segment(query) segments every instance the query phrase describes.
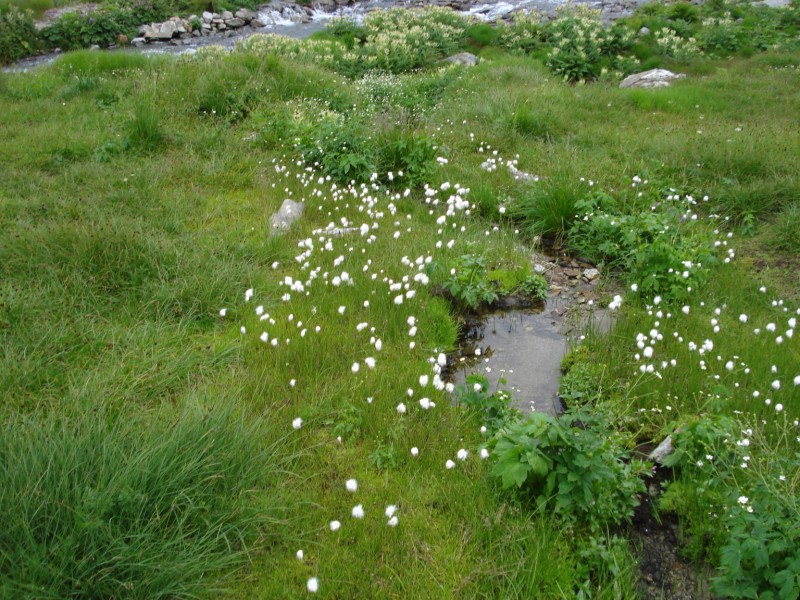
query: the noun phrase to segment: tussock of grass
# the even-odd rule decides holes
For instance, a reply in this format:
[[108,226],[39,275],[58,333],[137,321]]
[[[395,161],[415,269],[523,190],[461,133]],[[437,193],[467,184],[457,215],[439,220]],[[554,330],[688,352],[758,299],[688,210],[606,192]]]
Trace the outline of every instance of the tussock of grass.
[[150,598],[203,595],[216,586],[216,579],[242,563],[247,548],[278,514],[267,506],[260,506],[255,492],[263,488],[278,469],[277,448],[262,445],[263,423],[234,416],[232,410],[213,405],[210,410],[189,410],[175,419],[165,411],[158,420],[137,416],[115,417],[103,409],[78,414],[4,418],[0,440],[3,488],[0,494],[0,515],[4,523],[0,539],[4,551],[0,566],[0,589],[5,597],[89,598],[108,597]]

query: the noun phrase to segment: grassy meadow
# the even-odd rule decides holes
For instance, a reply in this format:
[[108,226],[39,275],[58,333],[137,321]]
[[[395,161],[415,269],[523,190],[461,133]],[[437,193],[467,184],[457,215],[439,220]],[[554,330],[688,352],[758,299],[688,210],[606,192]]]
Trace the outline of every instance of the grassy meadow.
[[[688,76],[663,90],[625,90],[605,74],[577,84],[553,62],[546,35],[521,52],[520,30],[507,46],[438,15],[410,32],[424,40],[392,54],[371,47],[360,30],[336,22],[313,42],[257,40],[231,53],[206,50],[190,58],[78,51],[31,73],[0,73],[0,391],[0,597],[19,598],[298,598],[641,598],[629,520],[653,468],[632,452],[672,434],[676,450],[661,471],[670,474],[656,511],[680,521],[682,556],[709,572],[719,597],[796,598],[800,587],[798,504],[800,488],[800,346],[794,333],[800,313],[800,69],[800,49],[783,41],[772,48],[658,60]],[[589,330],[565,361],[562,393],[571,409],[564,417],[520,417],[491,389],[454,390],[442,380],[444,361],[457,343],[460,317],[475,295],[499,293],[494,279],[535,287],[531,258],[543,238],[599,265],[616,323],[609,334]],[[287,198],[304,203],[303,217],[287,231],[271,233],[270,218]],[[476,67],[443,66],[437,58],[462,47],[482,56]],[[397,45],[397,15],[373,24]],[[514,177],[507,165],[538,177],[534,182]]]

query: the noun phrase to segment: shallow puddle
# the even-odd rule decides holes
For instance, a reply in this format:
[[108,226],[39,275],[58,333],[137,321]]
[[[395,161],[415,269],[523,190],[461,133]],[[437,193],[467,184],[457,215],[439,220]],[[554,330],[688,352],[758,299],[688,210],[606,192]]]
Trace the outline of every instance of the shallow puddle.
[[[562,410],[558,394],[561,360],[567,349],[567,340],[561,332],[560,323],[550,314],[553,309],[549,302],[544,306],[538,309],[506,311],[486,315],[467,325],[464,333],[459,355],[455,356],[452,379],[456,384],[464,384],[467,376],[473,373],[487,376],[491,390],[506,389],[510,391],[516,407],[525,412],[544,411],[552,414]],[[498,383],[501,378],[506,380],[505,386]]]
[[[571,339],[590,326],[606,331],[610,328],[609,314],[602,310],[581,310],[565,320],[568,309],[575,301],[555,296],[538,308],[500,311],[487,314],[466,323],[460,345],[450,370],[450,380],[459,385],[464,385],[469,374],[483,375],[488,379],[491,391],[505,389],[511,392],[514,406],[523,412],[542,411],[552,414],[562,413],[565,407],[558,396],[560,377],[560,365]],[[507,380],[505,384],[500,384],[500,378]]]

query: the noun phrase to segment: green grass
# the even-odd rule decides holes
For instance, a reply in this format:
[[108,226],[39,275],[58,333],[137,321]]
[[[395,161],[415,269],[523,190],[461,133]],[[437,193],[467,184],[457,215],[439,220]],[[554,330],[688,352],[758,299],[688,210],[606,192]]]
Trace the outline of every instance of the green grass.
[[[81,587],[85,596],[126,595],[117,586],[131,581],[140,596],[304,597],[307,578],[317,576],[322,597],[572,598],[580,587],[591,597],[635,597],[635,561],[625,552],[598,564],[596,540],[500,488],[480,458],[480,420],[418,377],[432,374],[429,359],[454,348],[459,330],[452,306],[413,278],[428,255],[447,264],[466,254],[484,257],[488,269],[513,282],[531,270],[523,234],[567,230],[576,202],[595,188],[616,196],[631,213],[649,208],[630,188],[633,175],[649,180],[650,189],[710,196],[700,214],[719,213],[722,232],[757,233],[750,246],[792,252],[800,158],[797,52],[713,62],[709,70],[661,91],[621,90],[611,83],[574,86],[555,80],[537,60],[494,51],[471,70],[433,71],[356,84],[319,67],[242,55],[193,61],[79,52],[30,74],[0,74],[0,304],[2,459],[0,505],[4,521],[0,589],[13,594],[45,584],[54,598]],[[701,413],[733,415],[757,427],[752,473],[768,473],[770,456],[790,456],[797,392],[784,380],[783,413],[752,399],[753,386],[768,388],[773,363],[783,378],[800,362],[795,337],[776,347],[773,336],[752,336],[752,328],[788,317],[763,294],[742,250],[736,262],[711,270],[707,286],[693,294],[689,316],[670,306],[657,356],[681,365],[658,378],[639,374],[634,336],[655,327],[642,299],[627,297],[610,337],[588,336],[586,357],[605,369],[596,403],[615,417],[632,445],[668,434],[673,423]],[[350,125],[366,149],[377,152],[384,140],[414,135],[430,139],[446,162],[425,177],[441,202],[428,204],[421,187],[393,181],[394,191],[372,190],[373,207],[360,202],[366,188],[344,191],[297,164],[290,133],[323,117]],[[288,198],[305,200],[305,216],[285,235],[269,236],[269,216]],[[471,189],[472,215],[459,212],[437,223],[455,183]],[[480,167],[494,152],[542,181],[516,181],[503,164],[491,173]],[[717,348],[704,371],[686,344],[712,336]],[[135,497],[120,521],[99,509],[119,501]],[[733,355],[747,360],[751,375],[719,369]],[[370,230],[337,237],[317,232],[331,224]],[[398,506],[399,525],[391,528],[383,514],[389,504]],[[470,450],[470,459],[445,470],[460,448]],[[116,571],[92,570],[93,557],[104,557]],[[417,295],[395,304],[405,282]],[[185,498],[187,513],[172,512],[175,498]],[[304,284],[303,292],[281,285],[289,277]],[[356,495],[344,490],[349,477],[360,482]],[[354,505],[363,504],[364,520],[349,517]],[[424,396],[438,405],[426,412],[417,403]],[[711,317],[721,320],[721,334],[709,332]],[[333,285],[345,270],[354,284]],[[509,210],[518,202],[527,208],[521,217]],[[279,345],[261,342],[262,330]],[[717,399],[717,383],[730,393]],[[69,553],[70,539],[83,550]]]

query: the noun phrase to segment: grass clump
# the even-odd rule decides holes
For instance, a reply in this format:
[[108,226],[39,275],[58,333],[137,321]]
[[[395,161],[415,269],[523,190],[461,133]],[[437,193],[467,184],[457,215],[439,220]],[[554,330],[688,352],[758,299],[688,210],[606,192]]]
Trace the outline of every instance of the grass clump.
[[551,179],[534,184],[512,203],[510,214],[521,226],[530,237],[537,236],[549,238],[559,243],[564,240],[576,219],[579,203],[584,200],[589,190],[588,183],[568,175],[559,175]]
[[174,419],[165,414],[159,422],[136,417],[117,418],[102,410],[67,416],[5,417],[0,438],[1,475],[0,514],[4,523],[1,534],[0,589],[4,597],[141,598],[195,597],[216,588],[219,578],[241,564],[267,522],[277,517],[275,512],[254,502],[253,492],[265,485],[276,468],[275,448],[263,447],[263,423],[236,416],[230,409],[188,410]]

